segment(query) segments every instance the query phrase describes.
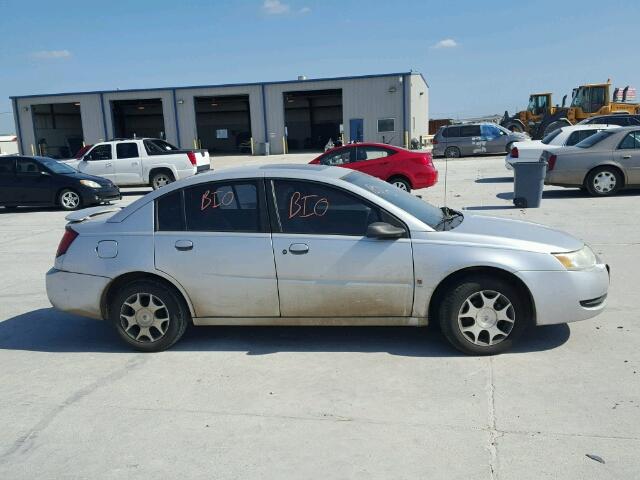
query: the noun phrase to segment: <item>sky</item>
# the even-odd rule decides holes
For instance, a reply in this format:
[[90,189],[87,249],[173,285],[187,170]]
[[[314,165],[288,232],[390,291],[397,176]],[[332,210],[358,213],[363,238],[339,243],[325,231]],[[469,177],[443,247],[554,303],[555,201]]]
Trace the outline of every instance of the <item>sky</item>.
[[556,103],[577,84],[603,82],[610,78],[615,86],[640,86],[640,60],[637,37],[640,3],[636,0],[475,1],[387,0],[226,0],[82,1],[0,0],[0,133],[15,132],[9,96],[80,91],[287,80],[304,74],[309,78],[398,72],[412,70],[422,73],[430,85],[430,118],[460,118],[525,109],[530,92],[553,91]]

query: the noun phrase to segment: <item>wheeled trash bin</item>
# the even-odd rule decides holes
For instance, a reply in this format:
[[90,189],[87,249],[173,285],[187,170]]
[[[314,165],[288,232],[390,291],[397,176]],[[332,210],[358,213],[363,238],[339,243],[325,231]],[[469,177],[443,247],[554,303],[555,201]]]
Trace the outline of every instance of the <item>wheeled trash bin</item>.
[[543,160],[534,162],[517,162],[513,164],[514,170],[514,195],[513,202],[516,207],[521,208],[538,208],[541,202],[547,165],[547,161]]

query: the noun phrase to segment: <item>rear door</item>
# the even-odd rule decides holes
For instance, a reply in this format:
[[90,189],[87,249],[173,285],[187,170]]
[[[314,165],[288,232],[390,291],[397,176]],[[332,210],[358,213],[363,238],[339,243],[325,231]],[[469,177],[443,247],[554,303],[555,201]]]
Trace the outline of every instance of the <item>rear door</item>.
[[625,170],[628,184],[640,185],[640,130],[630,132],[625,136],[614,153],[614,157]]
[[47,204],[53,202],[52,181],[51,174],[44,169],[36,160],[29,158],[18,158],[16,164],[16,185],[18,200],[22,205],[35,204]]
[[156,200],[155,267],[175,278],[185,289],[193,303],[197,317],[279,317],[278,294],[273,252],[265,207],[263,179],[247,179],[204,183],[169,193]]
[[408,317],[413,307],[413,263],[411,241],[409,237],[392,240],[371,239],[365,236],[368,224],[379,221],[399,223],[374,205],[352,194],[327,184],[293,179],[275,179],[267,182],[268,188],[274,188],[270,199],[273,245],[276,264],[281,313],[283,317]]
[[120,142],[116,144],[115,174],[116,182],[119,185],[134,185],[143,183],[142,176],[142,162],[140,156],[139,148],[137,142]]
[[486,153],[486,143],[482,138],[480,129],[480,125],[460,125],[460,137],[461,151],[463,155],[474,155]]
[[83,158],[78,164],[77,169],[82,172],[92,175],[100,176],[109,179],[117,184],[115,174],[115,168],[113,159],[112,144],[100,144],[92,148]]
[[12,156],[0,156],[0,204],[5,203],[11,203],[17,201],[16,183],[15,174],[15,166],[16,158]]
[[392,155],[396,153],[394,150],[375,146],[361,146],[357,145],[353,148],[354,154],[351,158],[352,160],[348,167],[363,172],[381,179],[386,180],[390,174],[391,168]]

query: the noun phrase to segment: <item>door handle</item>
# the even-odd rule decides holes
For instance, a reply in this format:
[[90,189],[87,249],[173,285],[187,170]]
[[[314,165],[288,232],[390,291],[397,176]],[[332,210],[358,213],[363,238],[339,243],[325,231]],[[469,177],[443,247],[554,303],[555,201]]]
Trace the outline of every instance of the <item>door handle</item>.
[[109,167],[113,166],[112,165],[112,163],[108,163],[104,166]]
[[192,250],[193,248],[193,242],[189,240],[179,240],[175,242],[175,248],[180,251],[185,251]]
[[631,155],[623,155],[622,158],[625,159],[630,159],[631,157]]
[[289,250],[292,254],[299,255],[308,253],[309,249],[308,245],[307,244],[299,243],[294,243],[290,245]]

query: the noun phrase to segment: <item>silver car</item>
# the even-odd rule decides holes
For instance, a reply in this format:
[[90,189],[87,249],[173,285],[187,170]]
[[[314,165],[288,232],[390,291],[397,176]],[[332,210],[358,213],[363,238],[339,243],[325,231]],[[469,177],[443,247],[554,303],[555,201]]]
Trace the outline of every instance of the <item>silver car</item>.
[[444,156],[448,158],[485,154],[501,154],[510,151],[513,143],[525,141],[531,139],[526,133],[512,132],[499,125],[491,123],[477,123],[473,124],[453,125],[441,127],[432,140],[434,156]]
[[613,195],[623,188],[640,186],[640,126],[604,130],[584,140],[573,147],[568,147],[552,151],[543,151],[542,158],[548,162],[545,184],[572,187],[580,187],[585,189],[594,196],[602,196]]
[[434,206],[391,185],[366,174],[337,167],[282,165],[221,170],[178,181],[144,196],[120,211],[104,206],[71,214],[54,263],[45,280],[51,304],[63,311],[109,321],[128,345],[143,351],[160,351],[173,345],[190,325],[391,325],[423,326],[436,321],[452,345],[468,354],[493,354],[506,350],[529,326],[569,322],[591,318],[603,311],[609,283],[608,269],[582,241],[562,232],[530,223],[468,214]]

